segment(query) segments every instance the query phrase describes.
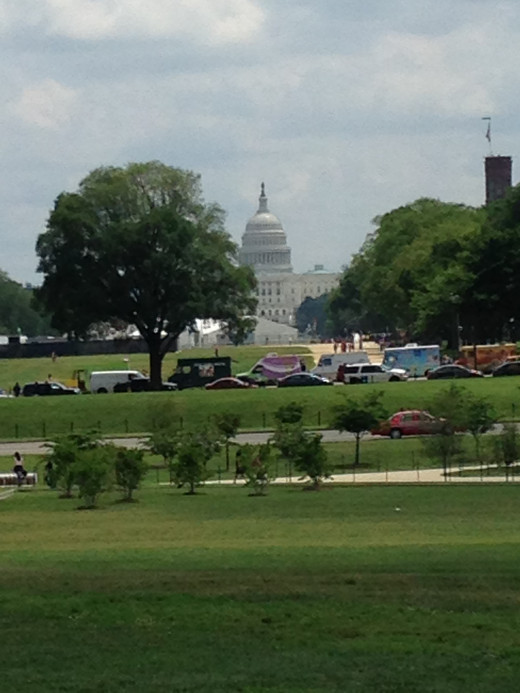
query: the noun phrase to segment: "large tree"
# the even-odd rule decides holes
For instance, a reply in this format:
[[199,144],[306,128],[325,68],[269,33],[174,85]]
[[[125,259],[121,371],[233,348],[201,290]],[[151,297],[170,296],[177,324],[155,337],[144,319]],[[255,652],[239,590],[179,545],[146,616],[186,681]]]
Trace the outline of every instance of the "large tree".
[[76,337],[84,336],[92,323],[101,320],[120,319],[137,326],[149,348],[151,381],[156,388],[160,384],[162,359],[180,333],[197,318],[212,318],[235,323],[243,316],[255,312],[254,277],[249,268],[238,267],[236,263],[237,248],[225,231],[223,210],[217,204],[205,204],[202,198],[199,176],[191,172],[170,167],[158,162],[128,164],[125,168],[105,167],[94,170],[81,182],[77,193],[61,193],[48,220],[47,231],[39,236],[36,248],[40,260],[38,269],[45,277],[38,297],[52,314],[55,327]]
[[346,316],[361,329],[369,331],[403,330],[411,337],[427,339],[453,338],[453,327],[463,313],[462,307],[471,290],[475,276],[468,267],[485,217],[484,211],[431,199],[421,199],[411,204],[392,211],[376,219],[377,229],[367,240],[353,260],[331,300],[331,312],[336,318]]

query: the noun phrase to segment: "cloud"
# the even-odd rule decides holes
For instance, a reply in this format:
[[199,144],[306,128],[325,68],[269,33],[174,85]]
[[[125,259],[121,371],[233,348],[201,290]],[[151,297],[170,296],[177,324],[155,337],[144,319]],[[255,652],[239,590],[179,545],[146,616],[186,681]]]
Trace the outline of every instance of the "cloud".
[[49,34],[78,40],[107,40],[116,38],[129,39],[190,37],[194,39],[218,43],[250,41],[261,27],[264,15],[259,6],[252,0],[46,0],[42,23]]
[[46,129],[55,129],[69,121],[77,100],[77,91],[66,87],[51,79],[47,79],[37,84],[26,87],[19,98],[12,106],[12,111],[26,123]]

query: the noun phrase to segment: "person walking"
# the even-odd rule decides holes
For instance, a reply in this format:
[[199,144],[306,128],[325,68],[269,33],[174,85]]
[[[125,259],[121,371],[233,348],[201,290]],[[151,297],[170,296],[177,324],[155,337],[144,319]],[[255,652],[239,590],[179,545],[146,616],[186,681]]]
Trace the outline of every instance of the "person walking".
[[17,381],[14,386],[13,389],[13,393],[15,397],[19,397],[21,390],[21,388],[19,382]]

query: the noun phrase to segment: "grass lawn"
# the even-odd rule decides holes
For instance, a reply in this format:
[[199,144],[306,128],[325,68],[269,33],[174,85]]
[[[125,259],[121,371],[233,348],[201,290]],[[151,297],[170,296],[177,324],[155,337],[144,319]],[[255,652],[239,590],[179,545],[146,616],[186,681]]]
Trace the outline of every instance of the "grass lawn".
[[[274,425],[273,413],[278,407],[291,401],[304,403],[304,423],[311,428],[329,427],[334,407],[345,397],[360,398],[373,389],[384,392],[384,404],[390,414],[402,408],[426,408],[436,392],[449,387],[449,383],[438,381],[419,381],[403,383],[386,383],[375,385],[293,388],[278,389],[272,388],[243,391],[208,391],[197,389],[171,393],[167,392],[63,397],[0,399],[0,439],[43,438],[67,432],[99,428],[103,434],[143,433],[150,430],[153,419],[160,409],[168,408],[179,427],[205,423],[214,412],[229,412],[240,416],[242,430],[272,429]],[[462,385],[469,390],[492,401],[500,420],[518,419],[520,414],[520,377],[473,379]]]
[[288,488],[272,489],[266,498],[250,498],[244,488],[209,488],[194,498],[169,488],[144,488],[134,505],[118,503],[113,495],[102,498],[99,511],[77,511],[78,500],[60,500],[53,491],[22,491],[0,502],[0,622],[3,654],[1,673],[2,693],[70,691],[280,691],[386,691],[509,692],[516,689],[520,667],[520,571],[518,519],[518,489],[514,486],[468,486],[448,487],[336,487],[312,494]]

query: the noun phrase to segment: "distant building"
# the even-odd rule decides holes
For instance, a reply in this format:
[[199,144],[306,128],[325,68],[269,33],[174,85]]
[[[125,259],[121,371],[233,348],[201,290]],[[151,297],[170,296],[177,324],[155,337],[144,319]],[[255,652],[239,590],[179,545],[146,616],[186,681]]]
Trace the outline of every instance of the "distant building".
[[258,306],[257,316],[279,323],[294,325],[296,310],[307,297],[315,298],[329,292],[339,284],[340,274],[325,269],[323,265],[318,264],[304,274],[294,274],[291,262],[291,250],[287,243],[287,237],[280,219],[269,211],[264,183],[262,183],[258,209],[256,213],[247,223],[242,239],[242,245],[239,252],[239,263],[253,268],[258,282],[257,291]]
[[507,191],[512,185],[512,159],[508,156],[489,156],[485,158],[486,205],[504,197]]

